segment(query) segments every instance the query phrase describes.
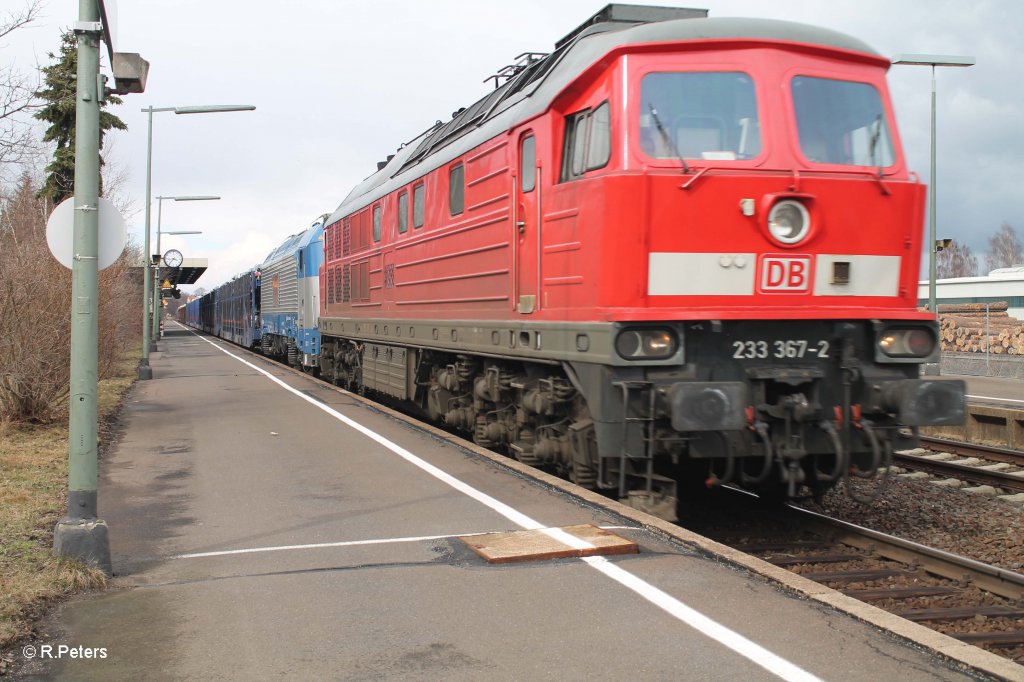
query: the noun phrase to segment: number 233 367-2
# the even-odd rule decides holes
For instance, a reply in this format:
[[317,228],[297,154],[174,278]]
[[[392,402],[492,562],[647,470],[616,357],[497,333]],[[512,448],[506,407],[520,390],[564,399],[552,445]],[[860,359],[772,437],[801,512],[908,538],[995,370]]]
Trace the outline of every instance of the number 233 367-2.
[[829,342],[823,340],[817,341],[811,341],[799,339],[788,339],[790,340],[758,341],[733,341],[732,346],[734,359],[801,359],[807,357],[822,359],[829,358]]

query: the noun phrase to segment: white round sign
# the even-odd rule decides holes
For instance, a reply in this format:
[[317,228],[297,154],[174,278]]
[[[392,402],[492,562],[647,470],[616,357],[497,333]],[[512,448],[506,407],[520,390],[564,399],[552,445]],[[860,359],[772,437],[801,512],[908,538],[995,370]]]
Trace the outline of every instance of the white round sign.
[[[126,223],[116,207],[107,199],[99,197],[98,254],[98,269],[103,269],[113,264],[124,250],[127,230]],[[47,243],[52,254],[61,264],[70,269],[75,257],[73,245],[75,198],[72,196],[61,203],[52,212],[47,223]]]

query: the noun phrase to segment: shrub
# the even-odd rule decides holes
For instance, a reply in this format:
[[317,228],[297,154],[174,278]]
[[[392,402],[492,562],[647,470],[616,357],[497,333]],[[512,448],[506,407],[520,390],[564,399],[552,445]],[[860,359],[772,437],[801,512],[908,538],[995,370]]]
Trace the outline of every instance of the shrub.
[[[36,197],[37,188],[27,173],[11,193],[0,202],[0,420],[48,423],[66,417],[69,392],[70,358],[71,271],[56,261],[50,253],[46,240],[46,221],[52,208],[47,201]],[[99,323],[98,378],[108,377],[114,364],[128,349],[140,343],[142,286],[141,273],[134,265],[142,262],[140,249],[130,243],[116,263],[99,272],[98,291]]]

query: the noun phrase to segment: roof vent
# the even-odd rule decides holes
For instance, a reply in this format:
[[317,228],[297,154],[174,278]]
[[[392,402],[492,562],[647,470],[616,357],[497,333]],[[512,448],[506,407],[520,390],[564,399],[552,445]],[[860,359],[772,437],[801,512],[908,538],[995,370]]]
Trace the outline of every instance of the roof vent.
[[614,28],[625,28],[630,25],[649,23],[672,20],[696,18],[706,18],[709,10],[701,9],[664,7],[643,5],[630,5],[613,3],[606,6],[556,43],[556,49],[570,42],[589,27],[595,24],[623,24]]

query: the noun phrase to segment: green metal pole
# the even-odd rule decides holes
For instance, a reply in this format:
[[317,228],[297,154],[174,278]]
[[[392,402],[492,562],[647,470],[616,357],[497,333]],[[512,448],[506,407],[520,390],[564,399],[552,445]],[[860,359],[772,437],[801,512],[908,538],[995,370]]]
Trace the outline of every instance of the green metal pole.
[[[151,336],[153,340],[153,345],[156,346],[160,339],[159,328],[161,313],[161,306],[162,292],[161,288],[162,280],[160,276],[160,263],[158,262],[154,267],[154,273],[153,312]],[[160,233],[162,221],[162,201],[164,197],[157,197],[158,205],[158,216],[156,236],[156,252],[158,256],[161,255],[160,248]]]
[[153,107],[141,110],[148,113],[147,157],[146,174],[146,198],[145,211],[143,280],[144,284],[143,305],[143,322],[142,355],[137,376],[141,380],[152,379],[152,369],[149,364],[150,340],[150,328],[148,315],[150,296],[150,228],[151,194],[152,140],[153,114]]
[[72,281],[70,385],[68,513],[55,528],[54,553],[59,556],[73,558],[93,565],[111,575],[110,549],[106,523],[97,518],[97,486],[98,268],[99,123],[100,101],[104,96],[104,82],[99,73],[100,34],[98,0],[79,0],[77,84],[75,147],[75,176]]
[[929,312],[937,316],[936,287],[937,274],[936,255],[936,198],[937,194],[936,159],[936,84],[935,67],[934,63],[931,68],[931,115],[930,166],[930,183],[929,192],[930,198],[929,217]]

